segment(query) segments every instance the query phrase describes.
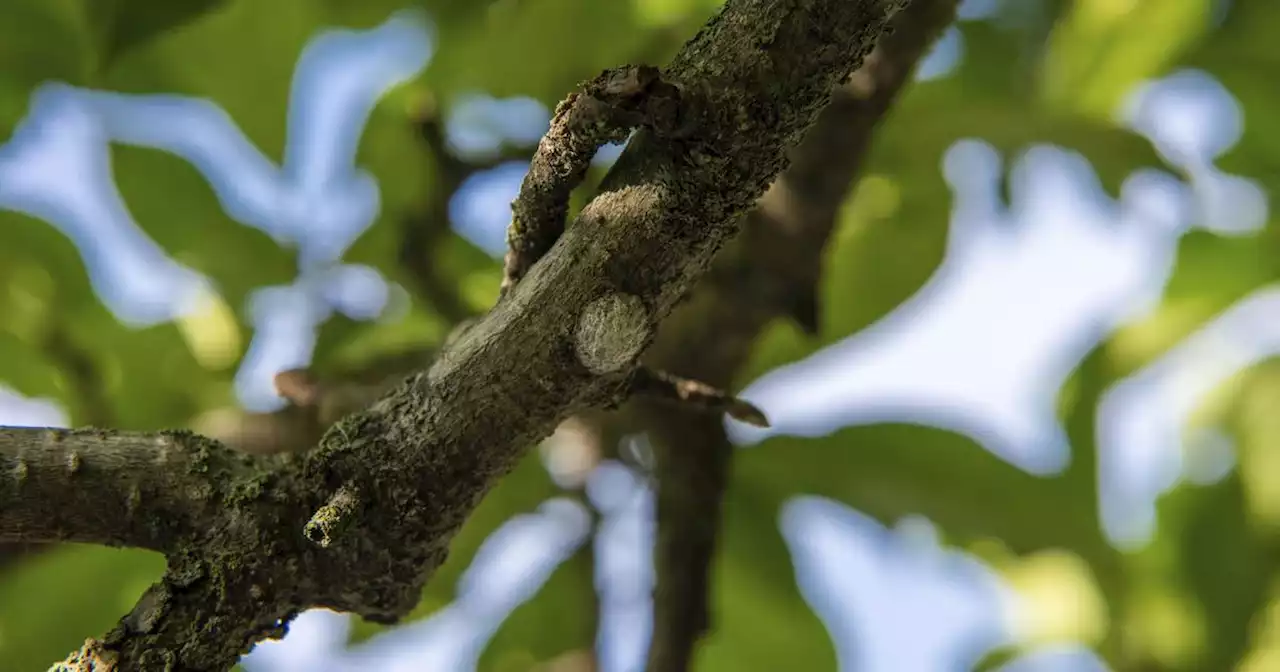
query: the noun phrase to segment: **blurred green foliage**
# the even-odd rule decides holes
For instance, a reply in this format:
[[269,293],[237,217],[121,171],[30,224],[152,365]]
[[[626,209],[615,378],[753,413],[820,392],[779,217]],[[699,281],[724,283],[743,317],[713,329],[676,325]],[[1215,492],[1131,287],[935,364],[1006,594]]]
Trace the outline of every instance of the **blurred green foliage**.
[[[1109,547],[1098,528],[1093,416],[1103,389],[1153,359],[1243,295],[1280,277],[1276,227],[1231,241],[1201,232],[1184,237],[1166,297],[1137,337],[1118,335],[1088,356],[1060,405],[1075,450],[1071,467],[1058,477],[1036,478],[998,461],[966,437],[904,424],[853,428],[818,439],[778,438],[741,453],[729,499],[716,581],[717,629],[700,655],[701,670],[832,669],[835,657],[828,636],[795,588],[794,569],[777,527],[778,507],[796,493],[815,493],[840,500],[887,523],[917,512],[935,520],[947,541],[975,551],[1011,574],[1053,548],[1081,558],[1107,602],[1106,627],[1061,634],[1084,637],[1120,669],[1223,670],[1276,658],[1280,638],[1265,626],[1276,607],[1275,568],[1280,560],[1280,446],[1275,411],[1280,369],[1264,365],[1242,377],[1213,419],[1239,439],[1239,470],[1211,487],[1181,486],[1161,502],[1159,534],[1151,546],[1125,555]],[[781,321],[762,337],[742,383],[873,324],[919,289],[941,262],[952,199],[938,166],[945,149],[960,138],[983,138],[1009,157],[1032,143],[1050,142],[1084,153],[1111,194],[1133,169],[1162,164],[1148,143],[1118,125],[1113,112],[1136,83],[1185,67],[1203,68],[1221,80],[1244,107],[1245,135],[1219,165],[1275,190],[1280,184],[1280,99],[1274,76],[1280,66],[1280,4],[1267,0],[1008,0],[996,18],[959,23],[965,49],[954,73],[911,87],[886,121],[827,256],[822,333],[810,339]],[[488,2],[372,0],[5,0],[0,5],[0,139],[6,138],[26,111],[29,91],[47,79],[124,92],[166,92],[205,96],[223,107],[256,145],[277,161],[283,153],[289,83],[302,45],[326,26],[374,26],[397,8],[420,6],[432,16],[437,49],[424,76],[377,107],[362,141],[359,161],[380,180],[382,216],[345,257],[403,280],[397,256],[405,214],[423,206],[436,171],[410,124],[411,101],[425,91],[443,106],[470,92],[531,96],[551,107],[577,82],[619,62],[661,62],[716,9],[715,0],[493,0]],[[245,298],[257,287],[288,282],[294,273],[293,253],[228,217],[194,168],[159,151],[115,147],[112,168],[139,225],[175,258],[214,279],[223,301],[196,318],[141,330],[122,327],[95,298],[75,247],[46,223],[0,211],[0,381],[23,394],[57,399],[77,424],[92,422],[139,430],[186,425],[207,410],[232,402],[231,379],[250,336]],[[9,565],[0,574],[0,656],[6,670],[40,669],[89,636],[102,633],[161,568],[153,554],[69,546]],[[506,623],[481,661],[483,669],[513,669],[592,644],[590,550],[584,549]],[[487,535],[505,521],[560,493],[534,454],[489,495],[458,539],[415,616],[426,617],[452,599],[458,579]],[[398,319],[371,323],[334,320],[322,329],[315,364],[353,366],[408,347],[437,345],[449,327],[421,297]],[[444,245],[439,266],[477,308],[496,284],[495,261],[456,236]]]

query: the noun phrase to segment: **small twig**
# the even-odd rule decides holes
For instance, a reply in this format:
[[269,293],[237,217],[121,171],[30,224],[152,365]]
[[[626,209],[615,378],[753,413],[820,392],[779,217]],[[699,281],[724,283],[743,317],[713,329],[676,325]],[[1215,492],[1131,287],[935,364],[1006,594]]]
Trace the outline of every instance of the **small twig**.
[[[300,453],[313,447],[327,429],[343,416],[367,407],[388,391],[409,372],[430,362],[431,353],[413,352],[370,364],[369,371],[344,375],[338,380],[320,380],[309,369],[295,369],[278,373],[274,380],[277,393],[291,403],[283,409],[268,413],[252,413],[237,409],[221,409],[205,415],[195,423],[193,428],[242,452],[258,455]],[[372,382],[365,382],[364,377],[375,377]]]
[[341,487],[332,496],[329,501],[315,512],[304,527],[303,532],[307,539],[323,548],[328,548],[351,523],[355,517],[360,506],[360,501],[357,489],[349,484]]
[[748,402],[700,381],[683,378],[670,373],[642,366],[637,369],[630,382],[629,391],[632,395],[642,395],[661,400],[679,403],[689,407],[710,412],[723,412],[737,420],[757,427],[766,428],[770,426],[767,418],[760,409]]
[[508,233],[508,252],[505,258],[501,293],[504,297],[552,246],[564,231],[571,191],[581,183],[597,149],[606,143],[624,141],[633,129],[643,126],[670,132],[679,126],[680,93],[677,87],[662,80],[659,70],[651,66],[625,66],[608,70],[588,82],[558,105],[548,131],[540,142],[516,200],[512,203],[513,217]]

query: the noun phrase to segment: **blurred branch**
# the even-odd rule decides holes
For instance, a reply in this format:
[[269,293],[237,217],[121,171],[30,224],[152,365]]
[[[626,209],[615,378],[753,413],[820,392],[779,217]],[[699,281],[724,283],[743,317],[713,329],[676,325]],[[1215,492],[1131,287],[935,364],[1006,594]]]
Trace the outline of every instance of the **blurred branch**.
[[71,418],[77,424],[99,427],[112,427],[114,414],[110,400],[106,394],[106,387],[98,367],[88,352],[73,341],[62,319],[53,316],[40,345],[52,363],[63,373],[68,383],[69,398],[72,402]]
[[[17,429],[5,463],[13,475],[3,491],[0,525],[13,538],[49,534],[163,548],[168,569],[112,631],[73,654],[58,669],[77,672],[124,670],[227,670],[255,641],[280,636],[293,616],[313,606],[352,612],[376,623],[392,623],[412,612],[426,582],[445,559],[449,543],[489,489],[565,416],[614,403],[659,324],[709,266],[713,256],[739,229],[741,218],[786,164],[785,153],[813,122],[837,85],[859,66],[900,4],[899,0],[810,0],[804,3],[728,0],[721,12],[681,50],[661,76],[699,101],[697,123],[679,138],[639,131],[583,212],[511,292],[446,348],[428,371],[415,374],[370,406],[333,424],[315,449],[289,461],[244,455],[188,434],[129,435],[61,432],[55,442]],[[95,523],[80,506],[97,496],[100,509],[130,514],[109,534],[41,527],[43,519]],[[303,536],[304,525],[327,505],[343,523],[324,530],[324,547]],[[41,492],[15,495],[27,455],[21,449],[42,449],[48,456],[26,466],[40,476]],[[123,447],[146,460],[125,462]],[[72,452],[56,447],[71,438]]]
[[412,372],[428,365],[433,360],[433,352],[424,350],[396,354],[374,360],[358,371],[343,372],[335,376],[320,378],[307,369],[294,369],[277,374],[275,381],[278,394],[290,403],[284,409],[268,413],[253,413],[236,407],[219,409],[205,415],[195,422],[193,429],[243,452],[256,455],[300,453],[314,447],[329,427],[343,416],[363,409],[391,390]]
[[411,280],[413,290],[446,320],[455,325],[477,314],[459,295],[455,281],[441,273],[435,260],[438,248],[450,233],[449,205],[455,193],[472,176],[512,160],[527,160],[532,153],[532,148],[509,149],[505,148],[492,158],[481,160],[464,160],[455,155],[447,145],[443,119],[433,100],[426,100],[416,109],[414,121],[419,135],[435,163],[435,172],[424,203],[419,210],[405,217],[400,248],[400,264]]
[[[727,388],[747,359],[757,335],[773,318],[789,316],[811,334],[819,328],[817,292],[823,252],[841,207],[868,152],[875,129],[932,43],[954,19],[957,0],[915,0],[892,21],[892,29],[824,111],[791,156],[792,163],[746,219],[743,236],[716,263],[688,300],[668,319],[647,359],[652,365],[688,374],[717,387]],[[658,473],[655,620],[647,670],[659,672],[690,669],[696,643],[710,628],[710,573],[733,452],[720,417],[685,408],[643,408],[643,414],[654,435]]]

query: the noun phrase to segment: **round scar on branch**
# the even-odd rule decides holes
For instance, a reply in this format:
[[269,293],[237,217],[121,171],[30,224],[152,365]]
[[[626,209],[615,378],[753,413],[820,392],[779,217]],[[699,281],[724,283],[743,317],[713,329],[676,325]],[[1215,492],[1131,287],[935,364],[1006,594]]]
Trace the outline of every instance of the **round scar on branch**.
[[634,295],[611,292],[589,303],[580,315],[575,336],[575,350],[580,361],[592,374],[603,375],[618,372],[633,364],[652,336],[653,326],[649,311],[642,299]]

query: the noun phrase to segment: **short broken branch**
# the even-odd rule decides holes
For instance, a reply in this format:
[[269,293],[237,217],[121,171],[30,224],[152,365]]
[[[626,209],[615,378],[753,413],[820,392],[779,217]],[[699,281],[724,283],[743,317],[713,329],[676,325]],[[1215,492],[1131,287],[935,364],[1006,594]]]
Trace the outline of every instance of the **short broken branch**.
[[304,528],[304,534],[310,540],[323,548],[330,546],[338,537],[343,529],[351,525],[358,512],[359,506],[359,497],[355,488],[345,484],[313,515]]
[[770,425],[763,412],[755,406],[720,389],[699,381],[683,378],[670,373],[642,366],[637,368],[629,386],[630,394],[679,404],[690,409],[711,413],[725,413],[737,420],[758,427],[766,428]]

